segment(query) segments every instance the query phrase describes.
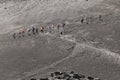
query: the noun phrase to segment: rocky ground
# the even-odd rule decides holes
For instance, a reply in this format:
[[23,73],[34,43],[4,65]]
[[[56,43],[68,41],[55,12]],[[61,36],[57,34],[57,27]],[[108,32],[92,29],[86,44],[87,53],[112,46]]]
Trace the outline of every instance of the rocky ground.
[[[120,36],[119,38],[120,32],[120,5],[120,0],[87,0],[89,1],[83,0],[0,0],[0,80],[19,80],[24,79],[28,80],[33,77],[37,78],[44,77],[48,75],[48,74],[57,70],[66,71],[70,71],[72,70],[76,72],[86,74],[84,75],[89,75],[103,79],[112,80],[120,80]],[[12,36],[13,32],[16,32],[23,28],[28,28],[32,26],[44,26],[52,24],[56,25],[62,23],[66,23],[64,30],[64,35],[60,36],[53,34],[47,34],[42,33],[38,35],[26,36],[28,37],[13,39]]]

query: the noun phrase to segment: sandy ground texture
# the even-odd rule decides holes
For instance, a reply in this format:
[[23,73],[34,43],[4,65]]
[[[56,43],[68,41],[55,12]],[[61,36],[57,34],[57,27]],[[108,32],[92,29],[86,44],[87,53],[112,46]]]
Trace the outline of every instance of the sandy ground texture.
[[[98,4],[102,1],[104,0],[94,0],[86,2],[85,0],[28,0],[24,1],[16,0],[8,0],[8,3],[7,1],[3,3],[0,4],[0,23],[1,25],[0,30],[1,30],[0,32],[3,33],[7,32],[16,28],[23,27],[23,25],[25,26],[29,26],[29,25],[38,23],[42,22],[46,23],[47,22],[51,22],[53,20],[57,20],[59,23],[59,19],[61,21],[67,19],[72,19],[76,17],[80,16],[79,10],[80,11],[82,11],[82,9],[86,9],[93,6]],[[1,1],[2,3],[2,0]]]
[[[91,75],[102,79],[113,80],[120,80],[120,36],[119,38],[120,32],[120,0],[87,0],[89,1],[83,0],[0,0],[0,80],[19,80],[24,79],[28,80],[32,77],[39,78],[47,75],[51,72],[58,70],[65,71],[69,71],[73,70],[79,73],[82,73],[87,75]],[[62,23],[64,22],[68,24],[65,27],[65,35],[61,36],[55,36],[52,34],[43,34],[28,36],[23,38],[13,39],[12,34],[13,32],[23,28],[28,28],[33,25],[38,25],[55,24]]]

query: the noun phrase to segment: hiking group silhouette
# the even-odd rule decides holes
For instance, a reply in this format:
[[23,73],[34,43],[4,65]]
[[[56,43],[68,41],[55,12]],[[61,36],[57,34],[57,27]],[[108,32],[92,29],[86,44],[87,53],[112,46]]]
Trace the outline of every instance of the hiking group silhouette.
[[48,33],[46,32],[51,33],[53,33],[54,35],[55,31],[59,34],[62,35],[64,34],[65,23],[62,24],[55,25],[51,24],[53,25],[44,26],[36,27],[37,26],[26,28],[24,28],[18,31],[13,33],[12,35],[14,39],[19,38],[25,37],[28,36],[37,35],[41,33]]

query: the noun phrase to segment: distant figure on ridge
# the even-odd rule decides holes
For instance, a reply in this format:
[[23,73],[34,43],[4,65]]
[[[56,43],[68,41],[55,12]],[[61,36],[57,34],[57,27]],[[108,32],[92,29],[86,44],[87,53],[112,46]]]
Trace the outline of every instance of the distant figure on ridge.
[[35,29],[36,28],[32,27],[32,32],[35,36]]
[[25,31],[23,30],[21,32],[23,38],[25,35]]
[[13,33],[13,38],[16,39],[16,33]]
[[44,31],[44,27],[40,27],[40,30],[43,34]]
[[36,28],[36,33],[39,34],[39,31],[37,27]]

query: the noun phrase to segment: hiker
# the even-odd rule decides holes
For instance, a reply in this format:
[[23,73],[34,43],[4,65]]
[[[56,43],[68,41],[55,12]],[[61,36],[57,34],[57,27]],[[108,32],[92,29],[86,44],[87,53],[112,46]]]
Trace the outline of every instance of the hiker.
[[102,20],[102,15],[98,15],[100,16],[98,17],[101,22]]
[[44,27],[40,27],[40,30],[43,34],[44,31]]
[[51,28],[54,28],[54,25],[52,23]]
[[86,24],[89,24],[89,19],[90,18],[86,17]]
[[35,29],[36,28],[32,27],[32,32],[35,36]]
[[60,34],[63,35],[63,32],[61,30]]
[[63,23],[62,26],[64,29],[66,24],[64,23]]
[[36,26],[36,33],[39,34],[38,28]]
[[25,30],[21,31],[22,37],[26,36],[24,35],[25,31],[23,31]]
[[64,28],[61,27],[59,30],[60,31],[60,35],[64,35]]
[[16,36],[16,33],[13,33],[13,37],[15,40]]
[[82,25],[84,22],[84,18],[82,18],[81,21]]

